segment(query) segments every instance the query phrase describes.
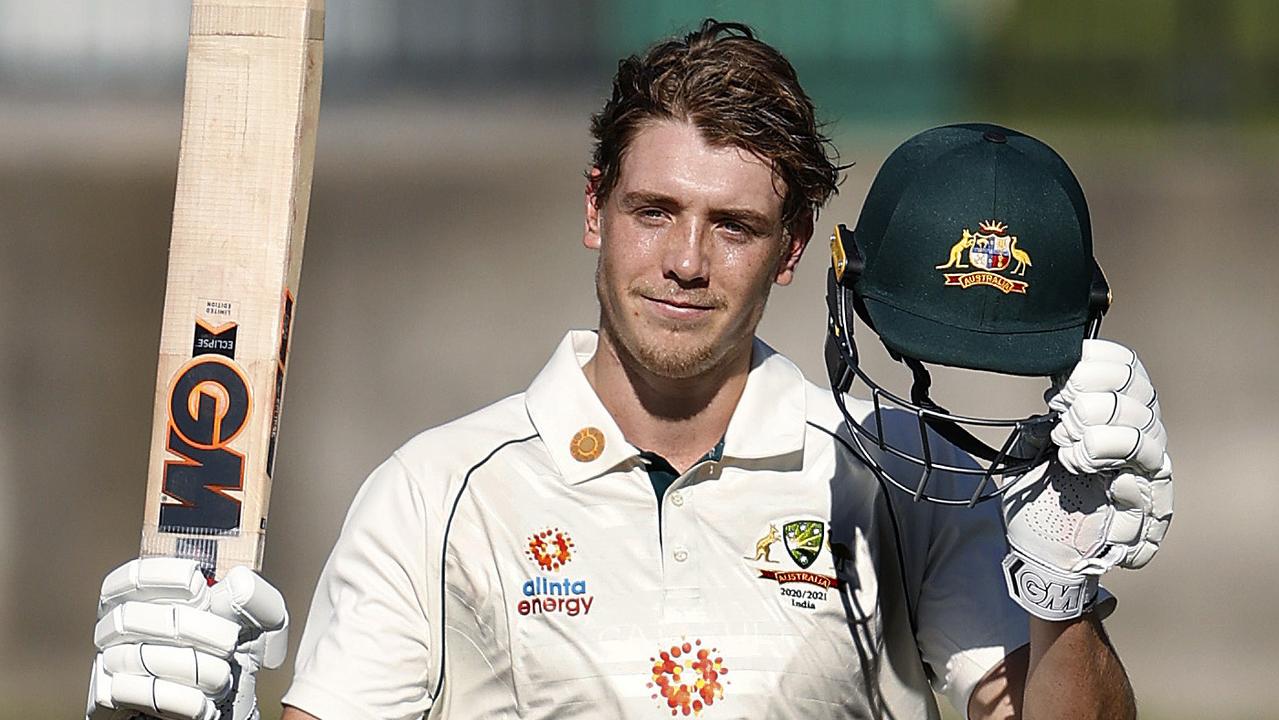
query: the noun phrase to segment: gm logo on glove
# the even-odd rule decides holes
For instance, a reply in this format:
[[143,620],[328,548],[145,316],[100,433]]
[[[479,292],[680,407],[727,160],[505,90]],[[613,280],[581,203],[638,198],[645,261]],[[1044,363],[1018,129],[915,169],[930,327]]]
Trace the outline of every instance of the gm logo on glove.
[[1041,566],[1035,566],[1011,553],[1002,562],[1010,595],[1031,613],[1045,620],[1056,621],[1073,619],[1082,615],[1091,605],[1096,596],[1098,583],[1096,576],[1068,577]]

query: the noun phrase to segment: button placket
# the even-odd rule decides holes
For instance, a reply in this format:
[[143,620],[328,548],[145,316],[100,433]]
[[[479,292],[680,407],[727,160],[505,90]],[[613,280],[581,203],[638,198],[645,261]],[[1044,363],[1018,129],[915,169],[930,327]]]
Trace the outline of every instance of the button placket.
[[[696,517],[692,510],[692,490],[683,484],[690,478],[687,474],[677,479],[665,496],[663,511],[663,520],[664,542],[667,558],[681,565],[687,565],[697,545]],[[695,578],[687,581],[670,578],[667,585],[697,585]]]
[[671,618],[692,619],[702,613],[702,583],[699,522],[695,511],[695,476],[702,470],[700,466],[678,477],[667,492],[663,504],[662,522],[665,565],[664,577],[666,614]]

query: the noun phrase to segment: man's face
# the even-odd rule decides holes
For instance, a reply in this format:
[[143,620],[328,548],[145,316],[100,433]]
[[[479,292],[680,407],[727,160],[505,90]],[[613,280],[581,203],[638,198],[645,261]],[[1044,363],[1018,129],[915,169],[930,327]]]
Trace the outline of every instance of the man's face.
[[694,126],[682,121],[653,121],[635,135],[622,161],[617,183],[602,206],[588,185],[584,245],[600,250],[596,287],[601,307],[601,331],[644,368],[660,377],[689,378],[701,375],[748,351],[773,283],[788,284],[812,229],[807,217],[788,232],[782,226],[783,186],[765,161],[739,148],[708,145]]

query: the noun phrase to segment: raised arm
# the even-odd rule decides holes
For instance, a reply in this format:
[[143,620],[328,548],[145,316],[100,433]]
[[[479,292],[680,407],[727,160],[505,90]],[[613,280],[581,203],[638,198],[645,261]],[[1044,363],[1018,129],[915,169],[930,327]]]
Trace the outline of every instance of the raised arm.
[[1085,340],[1081,360],[1048,402],[1062,417],[1052,432],[1051,440],[1057,447],[1056,457],[1017,479],[1004,497],[1003,508],[1010,551],[1003,564],[1009,595],[1030,614],[1030,646],[1012,654],[982,680],[967,704],[970,718],[1135,718],[1135,702],[1129,680],[1100,623],[1107,605],[1113,602],[1099,587],[1098,578],[1113,566],[1139,570],[1156,554],[1172,517],[1172,472],[1156,393],[1141,363],[1130,349],[1105,340]]
[[1101,718],[1127,720],[1136,717],[1135,700],[1126,673],[1094,612],[1074,620],[1061,622],[1048,622],[1032,617],[1030,628],[1031,643],[1012,653],[979,683],[969,700],[967,711],[969,720],[1004,720],[1008,718],[1047,718],[1067,716],[1073,718]]

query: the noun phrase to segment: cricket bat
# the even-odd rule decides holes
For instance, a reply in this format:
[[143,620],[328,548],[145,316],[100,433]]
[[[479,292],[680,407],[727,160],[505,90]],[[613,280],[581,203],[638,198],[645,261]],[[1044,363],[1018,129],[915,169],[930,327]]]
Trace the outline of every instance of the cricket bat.
[[308,212],[321,82],[324,0],[194,0],[190,24],[182,130],[155,398],[141,554],[197,559],[211,583],[236,564],[261,569],[278,428]]

